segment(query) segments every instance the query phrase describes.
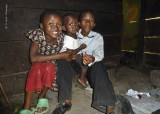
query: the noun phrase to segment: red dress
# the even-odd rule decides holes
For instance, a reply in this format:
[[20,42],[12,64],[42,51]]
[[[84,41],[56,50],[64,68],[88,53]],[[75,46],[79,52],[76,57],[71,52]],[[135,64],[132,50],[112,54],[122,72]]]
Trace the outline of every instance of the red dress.
[[[55,72],[56,74],[56,67],[55,60],[51,60],[53,61],[41,62],[37,62],[33,63],[30,70],[28,74],[26,85],[26,91],[40,91],[43,87],[47,87],[51,88],[53,82],[55,78],[56,80]],[[60,51],[63,45],[64,36],[62,33],[57,39],[57,43],[53,45],[54,44],[48,44],[45,38],[45,36],[43,30],[39,29],[35,29],[37,30],[30,30],[30,31],[26,33],[26,36],[34,42],[38,43],[39,44],[39,48],[38,52],[43,55],[58,54]]]

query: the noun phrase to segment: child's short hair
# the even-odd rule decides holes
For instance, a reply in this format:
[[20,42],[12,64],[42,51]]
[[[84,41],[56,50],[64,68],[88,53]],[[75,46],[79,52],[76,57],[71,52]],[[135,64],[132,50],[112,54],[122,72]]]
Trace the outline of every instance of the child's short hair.
[[66,13],[68,14],[63,15],[63,25],[64,23],[68,18],[69,17],[73,18],[77,18],[78,19],[76,15],[75,17],[75,15],[71,13]]
[[50,9],[46,9],[48,10],[43,11],[41,15],[40,16],[40,23],[44,23],[43,22],[46,16],[51,14],[60,16],[61,18],[61,16],[56,10]]
[[80,13],[78,20],[79,19],[80,22],[82,18],[82,16],[83,14],[89,12],[87,13],[91,13],[94,17],[95,20],[95,11],[87,9],[83,11]]

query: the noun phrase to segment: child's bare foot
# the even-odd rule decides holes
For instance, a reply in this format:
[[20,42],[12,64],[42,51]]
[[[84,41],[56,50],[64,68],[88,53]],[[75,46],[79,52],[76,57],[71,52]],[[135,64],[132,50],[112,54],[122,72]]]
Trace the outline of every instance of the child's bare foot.
[[37,108],[38,109],[34,112],[40,113],[45,112],[43,111],[47,110],[47,107],[41,107]]
[[89,86],[87,85],[85,80],[83,79],[78,78],[78,80],[77,80],[82,86],[87,87]]
[[114,111],[114,107],[111,106],[107,106],[107,113],[105,114],[110,114]]

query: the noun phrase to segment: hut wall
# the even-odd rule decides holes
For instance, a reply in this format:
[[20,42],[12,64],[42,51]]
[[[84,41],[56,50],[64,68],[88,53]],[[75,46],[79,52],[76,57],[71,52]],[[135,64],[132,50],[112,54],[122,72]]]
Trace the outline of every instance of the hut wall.
[[117,64],[119,64],[120,54],[120,43],[121,29],[122,13],[121,15],[122,8],[121,3],[116,1],[109,1],[103,0],[99,1],[95,0],[41,0],[1,0],[0,5],[0,63],[0,80],[7,94],[12,94],[23,93],[25,86],[25,82],[27,75],[27,73],[31,65],[29,61],[29,54],[30,40],[27,39],[24,34],[27,30],[38,28],[39,26],[39,17],[43,10],[48,9],[54,9],[61,13],[62,15],[69,12],[73,13],[78,16],[84,9],[90,9],[96,12],[96,26],[95,30],[101,33],[104,37],[104,44],[105,54],[104,63],[110,66]]

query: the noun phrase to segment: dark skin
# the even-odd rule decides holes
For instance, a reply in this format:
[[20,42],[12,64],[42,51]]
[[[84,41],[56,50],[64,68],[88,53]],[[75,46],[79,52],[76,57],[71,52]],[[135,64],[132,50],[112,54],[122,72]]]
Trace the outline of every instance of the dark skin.
[[39,62],[45,61],[49,61],[59,59],[63,59],[67,61],[71,61],[73,59],[77,57],[73,56],[75,57],[71,57],[70,52],[64,52],[54,55],[55,54],[51,55],[42,55],[38,53],[38,47],[39,49],[38,44],[39,43],[32,42],[30,50],[30,61],[33,63],[37,61],[41,61]]
[[[46,40],[49,44],[55,44],[57,42],[57,38],[58,36],[62,31],[62,20],[60,16],[55,14],[48,14],[50,15],[46,15],[43,22],[41,23],[40,24],[40,28],[44,31]],[[32,42],[30,49],[30,61],[33,63],[37,61],[42,62],[54,60],[59,59],[63,59],[68,61],[72,61],[71,60],[76,58],[75,54],[74,56],[72,56],[70,54],[70,52],[65,52],[54,55],[55,54],[51,55],[42,55],[38,53],[39,48],[38,43]],[[30,104],[33,97],[35,91],[27,91],[26,94],[25,98],[24,109],[26,109],[30,110]],[[47,87],[43,87],[43,88],[39,96],[39,100],[41,98],[45,98],[46,96],[46,94],[49,88]],[[47,108],[45,107],[41,107],[43,108],[38,108],[37,112],[41,112]]]
[[[83,13],[81,17],[81,19],[79,23],[80,26],[82,30],[81,33],[85,38],[86,35],[87,37],[90,32],[95,26],[95,20],[94,15],[88,12],[89,13],[85,12],[87,13]],[[83,54],[83,64],[86,65],[90,64],[90,63],[94,62],[95,58],[93,56],[85,54],[84,52]]]
[[[95,26],[95,19],[94,15],[90,12],[84,12],[81,17],[81,19],[79,23],[80,26],[82,30],[81,33],[85,38],[86,35],[87,37],[90,32]],[[83,64],[86,65],[87,65],[95,61],[95,58],[93,56],[89,55],[88,55],[85,53],[83,53]],[[110,106],[107,106],[106,109],[106,114],[109,114],[114,111],[114,107]]]
[[[64,26],[62,27],[65,32],[66,30],[66,33],[67,35],[73,37],[71,38],[77,39],[77,35],[76,34],[78,31],[79,30],[78,21],[77,17],[71,15],[64,18]],[[67,49],[68,52],[70,52],[71,56],[76,54],[83,49],[86,48],[86,44],[81,44],[79,48],[75,49],[76,50]]]
[[[53,44],[55,44],[57,40],[58,35],[62,32],[62,20],[59,16],[55,15],[56,16],[50,15],[48,15],[43,23],[40,23],[40,27],[43,31],[44,29],[46,39],[48,43]],[[51,55],[42,55],[38,53],[38,49],[39,49],[38,43],[32,42],[30,49],[30,61],[33,62],[38,61],[42,62],[43,61],[47,61],[59,59],[63,59],[69,61],[73,58],[70,57],[70,53],[66,52],[61,53],[54,55],[55,54]]]
[[74,16],[71,15],[71,16],[64,17],[63,27],[62,27],[65,32],[66,30],[66,34],[74,38],[74,39],[78,39],[77,38],[76,32],[77,33],[79,29],[78,23],[78,19]]
[[[66,33],[67,35],[73,37],[71,38],[77,39],[77,35],[76,34],[78,31],[79,30],[78,21],[77,17],[73,16],[74,15],[70,15],[65,17],[64,16],[63,24],[64,22],[63,30],[67,32]],[[81,74],[79,78],[78,77],[78,81],[82,86],[87,87],[87,85],[85,79],[86,69],[82,69],[81,72]],[[71,51],[71,55],[75,55],[76,54],[83,49],[86,48],[86,44],[81,44],[79,48],[78,48],[74,50],[68,49],[66,50]]]
[[[62,29],[67,32],[65,33],[69,36],[73,37],[74,39],[78,39],[77,38],[76,32],[77,33],[79,29],[78,23],[78,19],[74,16],[67,16],[69,17],[65,17],[63,24],[64,24],[62,28]],[[72,56],[78,53],[78,52],[86,47],[86,44],[82,44],[81,46],[80,44],[80,47],[74,50],[68,49],[67,48],[67,52],[71,53],[70,54],[70,56]],[[64,102],[68,104],[72,104],[71,101],[72,100],[65,100]]]

